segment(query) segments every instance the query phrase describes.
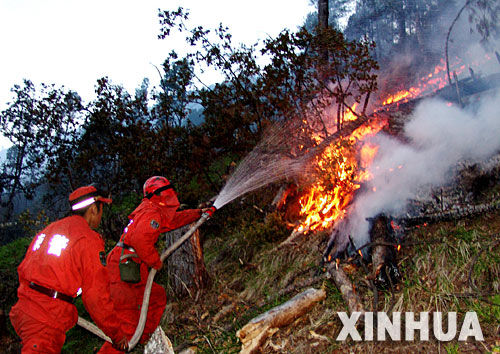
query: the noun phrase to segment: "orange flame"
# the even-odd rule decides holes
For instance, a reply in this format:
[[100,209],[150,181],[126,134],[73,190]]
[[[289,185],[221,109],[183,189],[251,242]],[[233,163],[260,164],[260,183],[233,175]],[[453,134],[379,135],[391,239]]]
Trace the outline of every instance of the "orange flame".
[[[382,103],[384,106],[399,102],[406,102],[421,95],[431,93],[443,88],[448,84],[446,65],[444,59],[441,59],[441,63],[436,66],[433,71],[427,75],[422,77],[417,83],[416,86],[406,90],[401,90],[394,94],[387,96]],[[466,65],[460,63],[460,59],[456,57],[455,63],[450,65],[451,69],[450,72],[455,72],[458,76],[466,69]],[[485,60],[489,60],[489,56],[485,56]],[[472,64],[476,66],[476,63]]]
[[[322,178],[309,187],[306,193],[298,200],[301,207],[300,214],[304,219],[296,230],[302,232],[321,230],[328,228],[336,221],[342,219],[345,215],[345,209],[352,200],[355,191],[361,187],[359,183],[372,178],[366,170],[378,151],[378,147],[363,140],[378,133],[388,122],[383,120],[377,120],[367,125],[363,125],[354,131],[348,138],[332,144],[326,148],[322,154],[316,158],[316,166],[318,173]],[[355,151],[360,145],[359,152]]]
[[396,230],[400,230],[398,229],[402,228],[393,221],[390,222],[392,228]]
[[[378,151],[378,146],[365,141],[366,137],[376,135],[388,122],[379,119],[358,128],[347,138],[333,144],[326,148],[321,156],[317,157],[315,162],[318,172],[323,178],[309,187],[299,200],[300,208],[300,216],[303,220],[296,229],[300,232],[305,232],[326,229],[345,216],[345,209],[353,199],[355,191],[360,188],[360,184],[374,177],[367,171]],[[406,90],[402,90],[386,97],[383,101],[383,105],[407,101],[418,96],[435,91],[442,88],[448,84],[446,64],[442,58],[441,63],[436,66],[433,71],[419,80],[416,86]],[[353,121],[358,118],[355,112],[358,104],[354,103],[351,109],[347,108],[343,114],[343,121]],[[451,66],[458,76],[466,69],[466,65],[461,65],[458,61]],[[319,135],[312,138],[319,144],[323,140]],[[396,169],[400,169],[404,166],[400,165]],[[390,172],[397,171],[393,167]],[[376,187],[371,190],[376,193]],[[487,55],[486,60],[491,59]]]
[[347,109],[345,113],[344,112],[343,120],[346,121],[354,121],[358,118],[352,111],[353,111],[355,112],[358,105],[358,103],[354,103],[352,107],[351,108],[352,110]]

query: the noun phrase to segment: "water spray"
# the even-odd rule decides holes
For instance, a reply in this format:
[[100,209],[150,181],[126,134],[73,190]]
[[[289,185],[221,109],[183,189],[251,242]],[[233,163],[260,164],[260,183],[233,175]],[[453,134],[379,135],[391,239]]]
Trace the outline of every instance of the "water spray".
[[[288,142],[288,135],[283,133],[282,129],[275,129],[270,131],[260,144],[243,159],[216,198],[212,207],[203,213],[200,219],[180,238],[159,256],[162,262],[187,240],[204,222],[211,218],[214,212],[241,196],[284,178],[302,176],[309,172],[309,156],[294,157],[283,153],[283,148]],[[129,343],[129,350],[135,347],[142,335],[145,325],[151,289],[156,270],[151,268],[146,284],[140,318],[135,332]],[[77,324],[90,331],[106,341],[111,342],[110,338],[105,335],[97,326],[79,317]]]

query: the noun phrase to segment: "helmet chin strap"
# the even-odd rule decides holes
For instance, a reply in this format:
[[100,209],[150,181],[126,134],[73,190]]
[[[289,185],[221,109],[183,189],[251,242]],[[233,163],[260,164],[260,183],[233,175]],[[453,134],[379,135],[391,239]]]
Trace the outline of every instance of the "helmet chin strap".
[[169,189],[173,189],[174,188],[172,184],[171,184],[164,186],[157,189],[153,192],[151,192],[146,195],[145,194],[145,198],[150,199],[154,196],[152,195],[160,195],[161,193],[162,192]]

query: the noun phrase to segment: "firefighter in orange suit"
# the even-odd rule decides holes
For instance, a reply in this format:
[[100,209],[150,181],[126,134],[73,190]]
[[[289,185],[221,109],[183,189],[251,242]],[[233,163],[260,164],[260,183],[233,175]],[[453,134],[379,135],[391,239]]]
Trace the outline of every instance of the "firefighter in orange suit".
[[[205,209],[191,209],[177,212],[180,204],[172,185],[164,176],[153,176],[146,181],[143,187],[143,193],[144,197],[141,203],[129,216],[129,223],[121,236],[120,240],[107,257],[108,271],[111,284],[111,290],[118,316],[123,325],[126,335],[129,340],[135,332],[139,320],[145,287],[150,267],[159,270],[163,265],[155,245],[160,234],[176,229],[191,223],[200,218]],[[140,339],[140,343],[146,342],[158,326],[166,305],[166,293],[162,286],[153,282],[151,290],[147,319],[143,334]],[[128,262],[136,262],[140,279],[123,281],[120,274],[120,263]],[[105,343],[98,353],[120,353],[113,349],[109,343]]]
[[103,203],[110,204],[112,199],[103,198],[94,186],[85,186],[77,189],[69,195],[69,200],[72,210],[72,215],[52,223],[36,235],[29,247],[25,257],[18,268],[19,280],[18,301],[12,308],[10,312],[11,323],[22,340],[22,353],[60,353],[64,343],[67,331],[77,323],[78,315],[77,309],[73,302],[80,293],[85,307],[96,324],[112,339],[114,347],[123,350],[128,350],[128,343],[114,309],[109,292],[109,282],[105,264],[104,242],[101,236],[93,230],[99,226],[103,210]]

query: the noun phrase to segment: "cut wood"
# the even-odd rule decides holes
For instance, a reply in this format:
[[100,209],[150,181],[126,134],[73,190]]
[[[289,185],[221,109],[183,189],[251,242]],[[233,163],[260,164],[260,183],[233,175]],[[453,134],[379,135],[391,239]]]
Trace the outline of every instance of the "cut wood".
[[260,348],[267,338],[275,332],[277,328],[283,327],[288,325],[301,316],[308,312],[315,303],[326,298],[326,293],[324,289],[319,289],[309,288],[283,304],[272,309],[264,313],[253,319],[236,333],[242,343],[241,354],[245,354],[256,353]]
[[159,325],[147,343],[144,348],[144,354],[175,354],[171,343],[169,339],[164,332],[162,328]]

